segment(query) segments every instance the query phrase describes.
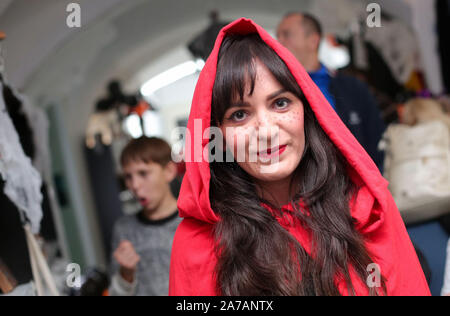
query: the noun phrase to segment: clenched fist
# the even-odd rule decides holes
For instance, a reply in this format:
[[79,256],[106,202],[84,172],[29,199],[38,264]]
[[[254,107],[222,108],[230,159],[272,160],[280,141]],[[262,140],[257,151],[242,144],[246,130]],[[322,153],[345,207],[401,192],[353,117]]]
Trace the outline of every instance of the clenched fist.
[[131,242],[125,240],[120,243],[118,247],[115,251],[113,255],[115,259],[120,265],[120,274],[127,282],[132,283],[134,279],[138,264],[140,260],[140,256],[136,252]]

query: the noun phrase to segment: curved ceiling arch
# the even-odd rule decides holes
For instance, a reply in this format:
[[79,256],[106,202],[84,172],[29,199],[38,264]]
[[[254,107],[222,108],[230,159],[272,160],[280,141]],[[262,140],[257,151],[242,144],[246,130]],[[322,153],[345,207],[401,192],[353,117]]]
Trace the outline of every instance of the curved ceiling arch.
[[[153,1],[141,1],[125,10],[119,8],[119,15],[113,12],[107,16],[83,27],[80,31],[72,35],[56,50],[46,58],[28,78],[23,85],[27,92],[45,103],[50,99],[61,101],[61,97],[67,94],[75,89],[84,94],[88,94],[86,83],[90,81],[104,84],[109,78],[116,77],[126,82],[131,81],[130,86],[135,90],[139,80],[143,80],[143,74],[136,76],[144,68],[168,52],[182,47],[195,35],[206,27],[209,22],[207,17],[210,10],[218,8],[222,18],[232,20],[241,16],[247,16],[253,18],[267,27],[274,27],[285,10],[274,11],[274,5],[280,1],[261,1],[267,5],[258,5],[257,9],[253,8],[251,1],[230,0],[225,3],[217,1],[210,1],[213,5],[205,6],[205,0],[190,0],[191,9],[187,10],[179,0],[155,0]],[[297,1],[289,1],[283,4],[288,9],[287,3],[291,3],[291,8],[299,8]],[[102,92],[98,88],[92,87],[93,94]],[[242,9],[242,3],[247,4],[247,9]],[[154,9],[161,4],[161,10]],[[52,93],[46,93],[51,87]],[[237,10],[232,8],[241,7]],[[184,10],[184,14],[179,13]]]
[[[274,28],[280,17],[286,12],[302,10],[316,12],[320,16],[325,3],[330,8],[329,1],[295,0],[259,0],[257,6],[253,0],[191,0],[187,1],[171,0],[92,0],[64,1],[42,0],[38,1],[14,0],[4,6],[0,21],[0,29],[7,31],[8,38],[7,47],[8,51],[7,68],[10,80],[13,85],[24,90],[38,100],[40,105],[45,105],[48,101],[61,102],[61,97],[66,96],[73,91],[77,91],[76,96],[89,95],[102,92],[96,86],[99,82],[103,84],[110,77],[117,77],[129,83],[133,90],[145,74],[141,70],[166,53],[182,46],[197,33],[207,26],[209,12],[214,9],[219,11],[222,18],[232,20],[241,16],[251,17],[266,28]],[[340,0],[332,4],[338,8],[334,17],[323,19],[325,26],[340,19],[345,19],[358,9],[346,10],[357,5],[361,8],[367,1],[351,0]],[[67,14],[64,9],[71,2],[80,3],[82,16],[82,27],[78,29],[71,29],[64,25]],[[94,86],[85,86],[90,81]]]

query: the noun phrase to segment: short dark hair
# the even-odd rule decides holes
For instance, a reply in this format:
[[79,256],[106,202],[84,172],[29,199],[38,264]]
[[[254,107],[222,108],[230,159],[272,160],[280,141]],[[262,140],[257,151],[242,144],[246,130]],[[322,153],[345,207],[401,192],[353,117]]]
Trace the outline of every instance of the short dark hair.
[[322,27],[319,21],[316,17],[311,14],[302,12],[289,12],[283,17],[286,18],[295,15],[301,16],[302,18],[302,22],[301,20],[302,25],[305,29],[307,35],[314,34],[318,34],[321,38],[323,34]]
[[170,162],[172,161],[171,154],[171,148],[169,144],[164,140],[156,137],[149,137],[144,136],[132,140],[126,145],[121,154],[120,161],[122,167],[132,162],[141,162],[148,163],[153,162],[159,164],[164,167]]

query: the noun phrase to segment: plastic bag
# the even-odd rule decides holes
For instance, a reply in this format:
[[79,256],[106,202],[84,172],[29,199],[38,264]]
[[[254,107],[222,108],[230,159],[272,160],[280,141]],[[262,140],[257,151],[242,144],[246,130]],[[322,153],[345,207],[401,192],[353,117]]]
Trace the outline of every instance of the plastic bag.
[[389,182],[389,188],[403,217],[410,223],[435,217],[449,211],[450,189],[450,132],[446,125],[439,121],[432,121],[427,123],[419,124],[412,127],[404,124],[393,124],[389,126],[383,137],[381,147],[386,151],[384,171],[384,176]]

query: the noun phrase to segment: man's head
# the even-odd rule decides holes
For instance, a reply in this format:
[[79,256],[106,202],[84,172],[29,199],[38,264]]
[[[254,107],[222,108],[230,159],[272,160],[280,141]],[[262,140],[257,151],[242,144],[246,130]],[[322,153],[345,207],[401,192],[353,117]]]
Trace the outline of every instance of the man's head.
[[133,140],[126,146],[122,152],[120,160],[126,185],[139,201],[144,209],[148,211],[152,211],[157,209],[164,199],[171,195],[170,186],[170,182],[176,177],[176,166],[171,159],[171,148],[168,143],[161,139],[153,137],[152,138],[144,137]]
[[294,55],[305,67],[314,63],[318,63],[318,51],[320,42],[322,35],[322,29],[320,24],[316,18],[311,15],[304,13],[295,12],[286,14],[280,23],[277,30],[277,37],[280,43],[290,50]]

